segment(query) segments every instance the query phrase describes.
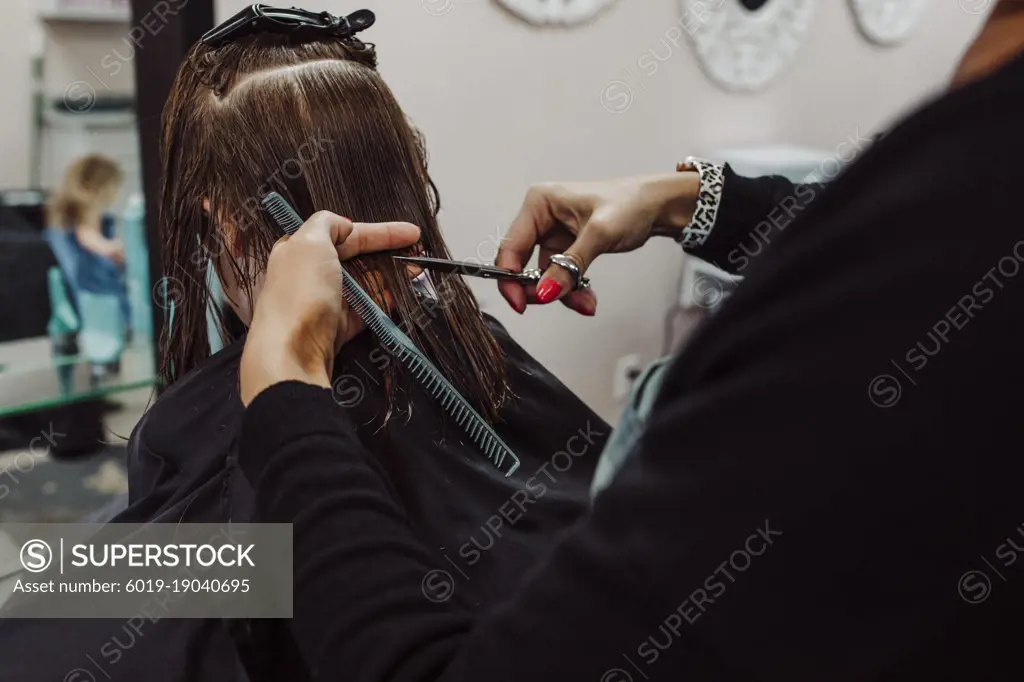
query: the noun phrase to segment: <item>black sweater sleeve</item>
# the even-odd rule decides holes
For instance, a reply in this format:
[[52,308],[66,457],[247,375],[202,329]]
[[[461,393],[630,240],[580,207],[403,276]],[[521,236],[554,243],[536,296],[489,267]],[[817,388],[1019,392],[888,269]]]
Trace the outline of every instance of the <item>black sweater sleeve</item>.
[[294,523],[294,636],[316,680],[415,680],[436,678],[456,653],[460,640],[473,627],[469,614],[454,606],[430,601],[423,594],[430,588],[435,559],[412,536],[404,510],[390,486],[386,474],[361,444],[346,414],[331,397],[331,391],[292,381],[268,388],[245,410],[241,466],[257,491],[257,520]]
[[726,305],[701,328],[669,369],[639,445],[585,520],[573,528],[503,604],[476,616],[459,606],[458,576],[419,542],[382,474],[327,391],[291,383],[270,387],[250,405],[244,418],[240,462],[257,491],[260,520],[295,523],[295,638],[318,679],[336,681],[663,680],[784,680],[788,682],[932,679],[1014,679],[1019,676],[1019,617],[1024,604],[1024,564],[1007,542],[1024,517],[1024,461],[1013,448],[1024,439],[1016,396],[1024,382],[1024,243],[1019,230],[1020,144],[1012,145],[1024,96],[1019,72],[990,94],[1014,101],[968,107],[969,87],[921,121],[875,145],[776,239]]
[[765,247],[801,213],[809,207],[826,185],[818,183],[794,183],[782,176],[767,176],[750,178],[736,174],[727,164],[724,168],[724,185],[715,223],[706,241],[701,245],[688,250],[690,254],[709,262],[731,274],[742,275],[750,263],[763,252]]

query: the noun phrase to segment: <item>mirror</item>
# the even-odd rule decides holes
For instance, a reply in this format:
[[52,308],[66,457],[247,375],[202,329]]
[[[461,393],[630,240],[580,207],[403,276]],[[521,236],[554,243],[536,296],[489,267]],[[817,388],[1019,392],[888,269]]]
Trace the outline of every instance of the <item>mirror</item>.
[[11,67],[20,77],[6,92],[12,112],[25,112],[7,119],[3,149],[14,150],[0,188],[0,391],[0,521],[77,521],[127,492],[124,441],[149,401],[155,377],[152,337],[152,288],[145,232],[133,59],[142,39],[132,25],[128,0],[16,0],[5,17],[11,35],[24,42],[23,59]]

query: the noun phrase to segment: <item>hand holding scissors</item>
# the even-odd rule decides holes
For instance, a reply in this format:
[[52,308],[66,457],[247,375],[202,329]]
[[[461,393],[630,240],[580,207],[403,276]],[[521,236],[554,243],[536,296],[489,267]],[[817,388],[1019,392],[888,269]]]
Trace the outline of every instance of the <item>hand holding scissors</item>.
[[546,270],[534,291],[509,278],[499,282],[499,290],[514,310],[523,314],[528,303],[548,303],[556,300],[584,315],[595,315],[597,302],[594,291],[573,286],[598,256],[608,253],[621,253],[639,248],[652,236],[678,236],[692,218],[700,188],[699,174],[680,164],[677,173],[589,183],[549,183],[531,188],[518,215],[501,243],[496,260],[496,266],[516,270],[522,268],[539,250],[539,265]]

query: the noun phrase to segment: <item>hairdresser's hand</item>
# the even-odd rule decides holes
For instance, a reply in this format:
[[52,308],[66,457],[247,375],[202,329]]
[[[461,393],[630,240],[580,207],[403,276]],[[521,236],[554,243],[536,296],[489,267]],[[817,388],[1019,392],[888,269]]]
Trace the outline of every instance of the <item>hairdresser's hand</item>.
[[540,247],[539,266],[547,270],[536,288],[507,280],[499,281],[499,290],[516,312],[524,313],[527,303],[547,303],[559,299],[567,306],[584,315],[595,315],[597,300],[593,290],[572,291],[573,277],[563,268],[548,263],[551,255],[564,253],[575,261],[584,273],[601,254],[631,251],[643,245],[649,239],[656,224],[658,234],[670,235],[686,226],[692,217],[699,189],[699,178],[694,171],[592,183],[544,184],[531,188],[498,253],[495,265],[520,272],[529,261],[535,248]]
[[108,258],[118,265],[124,265],[125,261],[125,249],[122,241],[114,239],[109,241],[108,249],[106,254]]
[[265,281],[257,299],[241,362],[240,377],[242,402],[247,406],[263,389],[281,381],[296,380],[329,388],[334,358],[341,346],[361,330],[362,322],[349,310],[342,297],[342,277],[340,261],[366,253],[408,247],[419,241],[420,229],[408,223],[355,223],[331,213],[320,212],[312,216],[294,235],[280,239],[269,256]]

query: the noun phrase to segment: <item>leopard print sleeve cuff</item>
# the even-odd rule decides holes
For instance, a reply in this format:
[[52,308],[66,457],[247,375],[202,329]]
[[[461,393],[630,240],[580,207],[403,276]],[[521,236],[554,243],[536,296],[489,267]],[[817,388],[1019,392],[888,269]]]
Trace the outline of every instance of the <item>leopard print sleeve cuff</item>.
[[724,184],[724,166],[706,160],[689,157],[677,166],[677,171],[697,171],[700,181],[700,188],[693,217],[690,222],[680,233],[677,240],[687,252],[697,248],[705,243],[714,227],[721,203]]

